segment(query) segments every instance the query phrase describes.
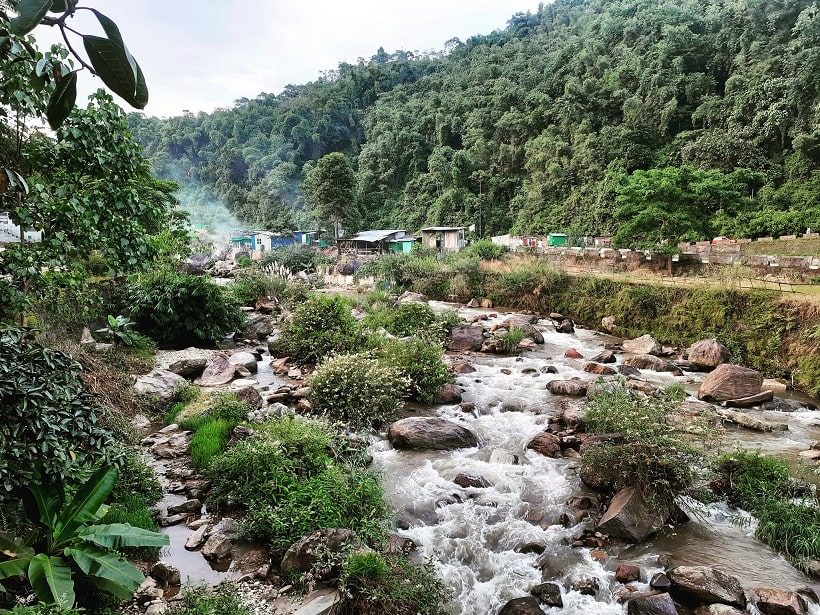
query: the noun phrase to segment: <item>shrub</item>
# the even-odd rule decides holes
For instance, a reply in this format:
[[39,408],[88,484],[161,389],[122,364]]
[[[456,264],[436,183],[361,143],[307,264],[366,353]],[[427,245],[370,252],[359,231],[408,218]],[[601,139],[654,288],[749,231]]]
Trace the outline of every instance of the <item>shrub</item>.
[[121,455],[119,462],[119,476],[111,498],[110,502],[120,503],[125,501],[125,496],[139,496],[149,507],[155,504],[164,496],[164,491],[155,471],[143,459],[137,451],[129,449]]
[[582,458],[584,471],[605,481],[617,489],[635,487],[646,495],[668,501],[693,486],[697,477],[696,464],[702,460],[702,455],[675,432],[668,419],[668,414],[678,404],[659,400],[647,399],[615,383],[608,383],[595,388],[589,398],[585,419],[589,433],[620,433],[625,437],[621,444],[604,443],[587,448]]
[[350,313],[350,305],[340,297],[323,297],[313,296],[297,307],[290,318],[282,327],[279,338],[272,346],[271,352],[278,356],[290,356],[296,364],[317,363],[323,358],[334,352],[348,352],[363,346],[364,340],[357,323]]
[[36,480],[61,482],[74,476],[86,466],[109,456],[113,449],[113,436],[99,424],[106,415],[105,411],[95,405],[93,396],[85,390],[80,378],[81,366],[69,355],[46,348],[34,342],[31,331],[11,328],[0,331],[0,406],[3,410],[3,427],[0,431],[0,499],[13,489],[26,486]]
[[131,314],[141,331],[161,344],[182,345],[211,344],[223,338],[225,334],[240,329],[244,321],[244,316],[233,299],[228,297],[224,290],[206,277],[194,276],[164,270],[145,277],[131,286],[128,292],[131,304]]
[[399,615],[445,615],[443,607],[449,598],[449,592],[429,561],[419,565],[410,562],[403,556],[372,553],[355,553],[348,556],[343,565],[339,588],[342,600],[334,612],[340,615],[380,615],[386,613],[395,613]]
[[350,527],[363,539],[377,544],[384,538],[389,514],[378,478],[374,473],[356,468],[347,471],[338,458],[350,458],[337,435],[325,424],[293,415],[268,421],[259,426],[257,435],[236,445],[214,460],[206,471],[212,482],[208,505],[219,509],[248,508],[248,514],[242,526],[243,536],[253,540],[262,540],[280,549],[286,548],[302,535],[324,527]]
[[260,267],[263,268],[274,263],[282,265],[293,272],[305,270],[309,272],[315,270],[314,263],[316,254],[312,248],[306,245],[293,245],[289,246],[283,246],[274,248],[262,256],[259,263]]
[[502,258],[507,252],[507,247],[502,245],[496,244],[489,240],[485,239],[480,239],[472,242],[462,250],[460,254],[478,257],[481,260],[494,260]]
[[520,342],[526,337],[526,332],[522,329],[512,329],[501,334],[498,338],[498,345],[503,352],[510,354],[518,351]]
[[438,320],[435,313],[427,304],[413,302],[399,304],[396,308],[385,307],[378,308],[368,314],[363,323],[373,329],[382,327],[391,334],[400,337],[416,335],[431,329]]
[[271,276],[259,270],[250,270],[239,273],[235,278],[230,287],[230,292],[239,305],[253,306],[260,297],[271,297],[280,298],[283,294],[287,284],[285,280],[277,277]]
[[212,593],[210,589],[205,587],[189,587],[182,591],[182,603],[171,611],[175,615],[252,615],[255,611],[242,601],[242,593],[236,585],[229,583],[223,583],[218,586],[216,593]]
[[442,386],[452,381],[448,366],[444,363],[442,349],[440,345],[415,338],[407,340],[394,340],[387,342],[380,357],[380,363],[397,369],[402,377],[406,378],[409,383],[409,387],[406,391],[405,395],[420,402],[429,404],[433,403]]
[[367,353],[359,353],[333,356],[320,364],[308,380],[310,387],[310,397],[314,410],[333,419],[348,422],[355,428],[377,426],[392,419],[396,414],[400,406],[400,398],[409,385],[408,379],[402,376],[399,369],[381,364]]

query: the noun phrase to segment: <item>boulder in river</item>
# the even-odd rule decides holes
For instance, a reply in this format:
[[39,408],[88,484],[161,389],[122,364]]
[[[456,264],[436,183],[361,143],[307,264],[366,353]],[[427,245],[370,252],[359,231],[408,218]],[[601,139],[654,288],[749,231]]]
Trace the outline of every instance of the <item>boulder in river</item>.
[[460,473],[455,477],[454,482],[463,488],[473,487],[474,488],[484,488],[491,487],[492,483],[484,477],[476,474]]
[[230,540],[224,533],[219,532],[211,534],[202,547],[200,552],[205,559],[211,561],[218,561],[227,559],[231,554],[232,545]]
[[181,388],[188,385],[187,380],[183,377],[170,371],[159,369],[154,369],[148,374],[138,377],[134,386],[135,393],[156,397],[162,399],[170,399]]
[[398,297],[397,301],[399,304],[408,303],[428,303],[429,301],[428,297],[420,293],[410,291],[406,291]]
[[719,570],[706,566],[678,566],[667,573],[672,584],[670,590],[674,596],[687,603],[721,603],[740,608],[744,608],[746,604],[746,597],[738,579]]
[[183,358],[169,365],[168,370],[183,377],[193,379],[200,375],[205,368],[207,361],[205,357],[195,357],[191,358]]
[[244,339],[259,340],[263,340],[273,333],[275,326],[273,317],[267,315],[261,314],[248,320],[244,325],[240,333],[240,337]]
[[550,607],[554,607],[563,608],[563,603],[560,588],[556,583],[546,582],[535,586],[529,592],[542,603]]
[[622,350],[628,353],[641,355],[645,354],[654,355],[659,355],[663,350],[662,346],[651,336],[647,334],[631,340],[625,340],[622,344]]
[[651,354],[637,354],[635,355],[624,358],[623,365],[636,368],[637,369],[646,369],[659,372],[668,371],[668,362],[661,359]]
[[616,359],[614,351],[605,349],[590,359],[591,362],[600,363],[615,363]]
[[452,328],[448,349],[458,351],[467,351],[471,350],[480,351],[484,343],[484,330],[481,326],[463,325],[459,325]]
[[531,449],[545,456],[553,458],[561,457],[561,440],[557,435],[546,432],[535,436],[526,446],[527,449]]
[[[355,543],[354,533],[350,529],[342,528],[328,528],[315,531],[299,539],[288,548],[281,562],[280,568],[283,574],[309,572],[322,556],[331,553],[341,553],[345,546]],[[338,576],[338,568],[328,570],[316,580],[323,581]]]
[[757,609],[764,615],[805,615],[807,611],[807,606],[803,597],[794,592],[780,589],[762,588],[754,588],[752,592]]
[[227,384],[233,380],[235,371],[235,367],[226,356],[219,354],[211,358],[206,367],[200,379],[199,385],[204,386],[219,386]]
[[517,330],[523,331],[527,337],[531,338],[536,344],[544,344],[544,339],[541,333],[532,323],[531,318],[520,316],[512,316],[505,319],[500,326],[510,331]]
[[547,615],[540,607],[538,599],[531,597],[523,597],[511,600],[505,604],[498,613],[498,615]]
[[591,362],[587,362],[583,367],[583,371],[585,372],[603,376],[611,375],[615,375],[618,373],[617,370],[609,366],[599,363]]
[[228,358],[230,363],[236,366],[240,365],[246,368],[250,373],[256,373],[257,369],[257,363],[259,359],[254,353],[245,351],[240,351],[233,354]]
[[737,365],[724,363],[719,365],[705,378],[698,391],[698,398],[705,401],[719,402],[743,398],[758,394],[761,390],[763,375],[758,371]]
[[678,611],[672,598],[669,594],[665,593],[640,594],[629,600],[627,607],[627,615],[677,615]]
[[571,334],[575,332],[574,323],[569,319],[564,319],[559,323],[555,325],[556,332],[561,333]]
[[687,357],[694,369],[702,371],[711,371],[720,364],[725,363],[729,357],[729,350],[720,341],[715,338],[708,338],[696,342],[690,346],[686,352]]
[[436,394],[435,403],[444,404],[455,404],[461,402],[463,390],[460,386],[452,383],[445,383]]
[[616,319],[612,316],[604,316],[601,321],[601,325],[604,330],[612,334],[616,326]]
[[654,505],[648,501],[635,488],[628,488],[620,491],[614,496],[606,512],[601,518],[596,530],[614,537],[623,539],[633,543],[640,543],[662,525],[670,515],[671,509],[666,505]]
[[702,605],[695,610],[695,615],[745,615],[747,611],[738,609],[736,608],[725,604],[715,603],[710,605]]
[[388,439],[393,447],[399,449],[426,449],[445,450],[477,446],[477,437],[468,429],[452,421],[437,417],[409,417],[397,421],[390,425],[388,432]]

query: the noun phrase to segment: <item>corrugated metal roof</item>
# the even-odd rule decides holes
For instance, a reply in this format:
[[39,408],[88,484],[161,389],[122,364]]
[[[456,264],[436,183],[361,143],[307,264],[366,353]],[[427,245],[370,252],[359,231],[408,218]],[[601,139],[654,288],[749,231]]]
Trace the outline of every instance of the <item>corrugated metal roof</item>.
[[422,229],[422,232],[428,231],[435,232],[451,231],[464,230],[467,228],[465,227],[430,227]]
[[382,241],[391,235],[399,233],[406,233],[406,231],[399,229],[401,230],[373,230],[361,232],[349,238],[347,240],[374,242]]

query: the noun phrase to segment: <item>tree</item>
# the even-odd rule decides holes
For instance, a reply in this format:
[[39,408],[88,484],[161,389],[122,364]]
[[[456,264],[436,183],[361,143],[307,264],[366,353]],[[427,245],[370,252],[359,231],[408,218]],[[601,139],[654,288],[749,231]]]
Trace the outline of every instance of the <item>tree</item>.
[[344,154],[337,152],[326,155],[319,159],[314,167],[307,173],[303,185],[306,200],[312,207],[316,218],[320,221],[326,220],[331,222],[334,233],[334,237],[338,238],[342,228],[349,230],[357,222],[359,215],[355,202],[355,175],[348,159]]

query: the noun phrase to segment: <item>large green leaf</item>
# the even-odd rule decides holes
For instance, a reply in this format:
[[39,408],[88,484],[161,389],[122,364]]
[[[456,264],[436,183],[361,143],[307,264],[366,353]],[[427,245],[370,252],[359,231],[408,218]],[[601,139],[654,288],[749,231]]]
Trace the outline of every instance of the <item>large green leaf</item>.
[[35,554],[34,550],[8,534],[0,533],[0,554],[11,559],[0,562],[0,579],[25,574],[28,568],[29,563]]
[[137,104],[137,108],[143,108],[146,106],[149,99],[149,95],[144,75],[138,64],[137,65],[137,79],[135,97]]
[[136,108],[142,108],[145,104],[137,94],[137,65],[124,46],[106,38],[88,35],[83,35],[83,42],[90,61],[95,71],[109,88],[132,106]]
[[69,505],[64,508],[58,518],[54,533],[54,541],[58,542],[70,538],[83,524],[98,520],[102,517],[99,512],[105,500],[113,489],[117,479],[118,472],[115,466],[103,466],[82,485]]
[[28,577],[37,598],[41,603],[55,603],[64,608],[72,607],[75,600],[74,585],[71,575],[71,569],[61,557],[51,556],[41,553],[32,558],[28,570]]
[[61,78],[50,98],[46,110],[46,114],[50,127],[56,130],[69,115],[75,104],[77,92],[77,71],[72,71]]
[[142,572],[134,566],[117,555],[106,551],[93,545],[84,545],[77,548],[67,548],[64,552],[66,556],[72,558],[77,565],[86,575],[99,578],[109,582],[111,586],[107,589],[122,599],[129,598],[144,579]]
[[68,8],[66,0],[52,0],[50,11],[56,13],[64,13]]
[[163,546],[168,545],[170,541],[167,535],[121,523],[90,526],[79,531],[78,536],[85,540],[92,542],[103,547],[117,549],[125,547],[150,546]]
[[118,27],[115,22],[95,9],[91,9],[96,16],[104,31],[108,39],[116,45],[121,47],[128,62],[133,71],[134,76],[133,99],[123,96],[128,102],[137,108],[144,108],[148,101],[148,92],[144,76],[138,64],[128,50],[123,40]]
[[20,0],[14,7],[18,17],[11,19],[11,30],[14,34],[23,35],[29,32],[37,26],[48,11],[52,4],[52,0]]
[[54,528],[56,524],[59,511],[62,506],[64,495],[62,489],[54,488],[38,484],[29,485],[29,489],[36,503],[39,512],[40,522],[48,528]]

